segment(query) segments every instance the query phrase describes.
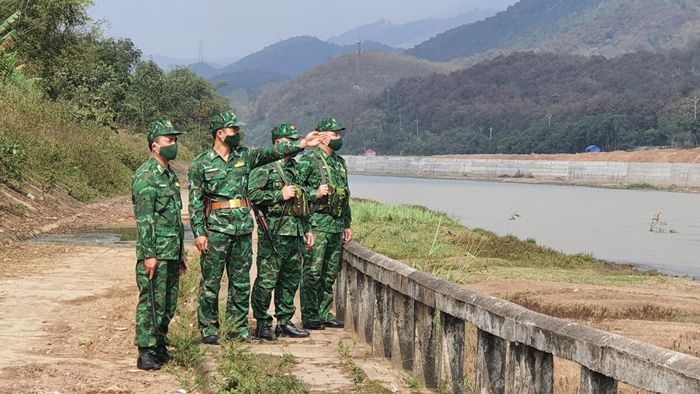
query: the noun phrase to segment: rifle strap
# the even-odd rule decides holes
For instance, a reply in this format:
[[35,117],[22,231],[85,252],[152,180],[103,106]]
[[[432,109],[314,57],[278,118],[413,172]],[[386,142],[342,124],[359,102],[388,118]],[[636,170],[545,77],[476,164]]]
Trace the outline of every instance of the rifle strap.
[[280,163],[280,161],[276,161],[275,164],[274,169],[282,179],[286,186],[288,186],[292,184],[289,179],[286,175]]
[[[288,216],[285,214],[288,208],[289,200],[285,200],[282,210],[282,214],[273,233],[271,234],[277,235],[282,226],[283,222],[285,222]],[[293,184],[289,180],[284,171],[280,163],[280,160],[275,162],[274,169],[282,179],[286,186]]]

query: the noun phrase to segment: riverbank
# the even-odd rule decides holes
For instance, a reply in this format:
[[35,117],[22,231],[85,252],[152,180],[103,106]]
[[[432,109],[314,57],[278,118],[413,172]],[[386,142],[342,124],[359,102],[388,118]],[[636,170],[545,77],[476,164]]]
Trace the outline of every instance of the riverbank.
[[636,188],[695,192],[700,191],[700,149],[684,150],[659,149],[651,151],[537,155],[457,155],[433,156],[345,156],[350,173],[360,175],[373,175],[449,179],[461,179],[552,184],[580,185],[601,187]]
[[[700,305],[697,300],[700,283],[687,278],[667,276],[651,271],[642,271],[627,265],[610,264],[595,259],[589,255],[568,255],[539,245],[533,240],[521,240],[514,237],[499,237],[485,230],[467,228],[448,215],[435,213],[421,207],[388,205],[365,201],[353,201],[353,226],[357,242],[379,253],[404,262],[413,267],[474,290],[508,300],[540,313],[572,321],[698,357],[700,353]],[[578,365],[555,359],[555,386],[557,392],[575,392],[578,388]],[[620,393],[640,392],[621,385]]]

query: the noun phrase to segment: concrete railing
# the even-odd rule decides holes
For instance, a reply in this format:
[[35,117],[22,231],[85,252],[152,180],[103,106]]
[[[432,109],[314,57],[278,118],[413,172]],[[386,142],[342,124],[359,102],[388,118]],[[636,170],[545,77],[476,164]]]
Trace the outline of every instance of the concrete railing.
[[[428,388],[444,387],[453,392],[466,392],[465,381],[467,364],[472,362],[476,372],[475,391],[479,393],[552,393],[554,389],[554,355],[581,365],[580,393],[616,393],[619,381],[638,388],[661,393],[700,393],[700,359],[610,333],[534,312],[513,303],[477,292],[435,277],[373,252],[353,242],[345,247],[342,269],[336,285],[336,314],[363,340],[372,345],[373,353],[390,359],[414,376],[422,380]],[[477,327],[476,356],[470,356],[466,349],[467,323]]]

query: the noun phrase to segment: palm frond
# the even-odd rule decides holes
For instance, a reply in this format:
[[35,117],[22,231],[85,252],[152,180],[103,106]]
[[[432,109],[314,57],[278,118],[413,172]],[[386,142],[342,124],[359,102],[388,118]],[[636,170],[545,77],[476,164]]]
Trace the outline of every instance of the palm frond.
[[10,30],[10,25],[20,18],[21,12],[18,10],[11,15],[5,19],[0,23],[0,36],[3,36],[0,39],[0,44],[1,44],[11,37],[13,33],[13,30]]

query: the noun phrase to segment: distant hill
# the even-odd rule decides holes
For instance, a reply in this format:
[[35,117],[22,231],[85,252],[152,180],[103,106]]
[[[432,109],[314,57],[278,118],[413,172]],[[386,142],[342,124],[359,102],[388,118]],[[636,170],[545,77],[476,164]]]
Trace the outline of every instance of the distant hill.
[[199,62],[193,63],[186,66],[191,69],[197,76],[208,79],[220,73],[221,73],[221,69],[215,67],[205,62]]
[[517,50],[534,49],[576,54],[591,55],[598,54],[611,56],[645,49],[649,50],[682,47],[695,39],[700,31],[700,3],[696,0],[521,0],[504,11],[482,21],[449,30],[408,50],[408,54],[435,61],[444,61],[461,57],[467,57],[492,50]]
[[[312,36],[301,36],[284,40],[265,48],[223,68],[221,74],[244,70],[258,70],[272,72],[290,77],[294,77],[314,67],[340,55],[351,52],[355,52],[357,48],[355,44],[343,46],[326,42]],[[362,43],[362,50],[368,52],[395,52],[399,50],[377,43],[368,41]]]
[[433,18],[423,19],[401,24],[396,24],[384,19],[371,24],[361,26],[326,40],[339,45],[354,45],[358,40],[367,41],[365,40],[375,41],[395,48],[410,48],[439,34],[455,27],[479,21],[496,14],[496,10],[482,10],[478,9],[465,12],[454,17],[448,18]]
[[215,75],[209,79],[217,86],[217,92],[225,96],[229,96],[238,89],[244,89],[248,94],[253,95],[257,94],[268,85],[275,84],[290,79],[285,75],[279,74],[271,71],[243,69],[245,70],[235,71]]
[[[269,144],[269,130],[276,124],[283,121],[294,122],[304,131],[310,131],[321,117],[332,115],[342,122],[352,122],[365,100],[375,94],[383,94],[385,88],[401,79],[447,72],[455,69],[443,64],[437,64],[396,53],[364,53],[359,57],[355,54],[347,54],[329,61],[309,71],[298,77],[265,90],[259,100],[256,112],[250,124],[249,142],[256,144]],[[396,100],[389,91],[388,101]]]

